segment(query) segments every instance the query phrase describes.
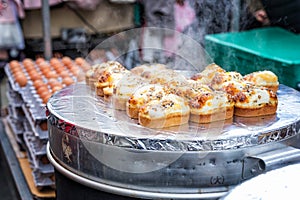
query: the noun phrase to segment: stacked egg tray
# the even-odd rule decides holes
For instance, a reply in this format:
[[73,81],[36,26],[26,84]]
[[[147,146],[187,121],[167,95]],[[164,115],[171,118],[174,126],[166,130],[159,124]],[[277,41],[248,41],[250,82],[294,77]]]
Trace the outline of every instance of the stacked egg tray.
[[[61,70],[56,70],[51,64],[51,60],[47,61],[43,60],[43,66],[49,67],[49,71],[42,73],[41,66],[38,66],[37,62],[27,59],[27,62],[31,62],[34,68],[33,70],[38,72],[39,76],[30,76],[30,71],[24,66],[24,62],[14,62],[14,65],[18,65],[18,71],[13,69],[10,63],[4,67],[8,80],[6,92],[9,104],[8,109],[9,114],[7,119],[14,133],[21,150],[26,151],[28,156],[28,160],[32,169],[32,174],[35,186],[40,190],[43,190],[47,188],[55,188],[54,168],[47,158],[46,145],[48,141],[48,134],[46,108],[45,108],[47,99],[44,99],[39,90],[39,85],[34,84],[39,81],[42,86],[46,85],[49,92],[48,98],[58,90],[69,85],[64,82],[64,77],[70,77],[73,81],[68,83],[71,84],[80,81],[79,73],[83,74],[87,70],[86,65],[83,67],[74,61],[69,59],[72,67],[68,67],[63,63],[63,59],[55,59],[56,63],[60,62]],[[23,79],[18,80],[20,70],[22,70],[21,74]],[[56,83],[56,86],[52,86],[50,82]],[[38,79],[33,78],[38,77]]]

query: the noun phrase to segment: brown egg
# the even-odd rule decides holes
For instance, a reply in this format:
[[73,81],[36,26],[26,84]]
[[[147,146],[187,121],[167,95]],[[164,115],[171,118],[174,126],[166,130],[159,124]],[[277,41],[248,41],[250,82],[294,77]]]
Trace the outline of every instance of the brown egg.
[[53,94],[58,91],[62,89],[64,87],[60,86],[54,86],[52,89],[52,94]]
[[75,59],[75,63],[80,66],[81,66],[86,62],[85,59],[82,58],[82,57],[78,57]]
[[33,60],[30,58],[26,58],[22,61],[23,65],[31,64],[34,64]]
[[72,66],[74,67],[70,68],[71,73],[75,76],[77,76],[79,74],[80,70],[78,67]]
[[36,70],[30,70],[32,71],[28,72],[28,74],[31,80],[34,81],[38,79],[42,79],[42,77],[38,71]]
[[9,62],[9,65],[10,69],[17,68],[15,67],[20,67],[21,66],[19,62],[17,60],[13,60]]
[[48,85],[52,88],[56,86],[62,86],[62,83],[57,80],[58,79],[52,78],[48,80]]
[[68,86],[74,83],[74,80],[70,77],[65,77],[62,82],[64,84],[67,86]]
[[17,71],[13,73],[13,77],[14,77],[16,81],[16,77],[22,75],[20,76],[25,76],[24,72],[22,71]]
[[49,91],[49,88],[46,86],[41,86],[36,90],[38,91],[36,91],[38,95],[39,95],[45,92],[46,91],[50,92]]
[[54,57],[52,58],[51,58],[49,62],[51,66],[55,65],[56,63],[60,63],[59,59],[55,57]]
[[38,94],[41,99],[43,99],[50,94],[51,94],[49,90],[43,90],[45,91],[40,91],[42,92]]
[[28,59],[24,59],[23,62],[23,64],[25,68],[25,69],[34,67],[34,62],[30,59],[26,58]]
[[62,70],[59,74],[59,76],[63,78],[68,77],[70,76],[68,72],[65,70],[63,72]]
[[72,64],[72,59],[70,57],[66,56],[64,56],[61,61],[62,61],[63,64],[67,66]]
[[25,75],[19,74],[21,75],[19,75],[15,77],[16,81],[19,85],[21,87],[23,87],[27,85],[27,79]]
[[51,96],[53,94],[50,93],[42,99],[44,104],[46,104]]
[[34,86],[36,90],[40,87],[42,86],[46,86],[47,88],[47,84],[44,82],[42,81],[44,80],[38,79],[33,82],[33,86]]
[[44,74],[47,79],[56,78],[58,78],[58,74],[54,71],[48,71],[48,72]]
[[41,71],[42,69],[48,67],[46,68],[50,68],[50,64],[45,61],[40,63],[39,62],[38,66],[40,69]]
[[48,72],[52,70],[51,69],[50,67],[45,67],[40,69],[43,75],[46,76],[47,73],[48,75]]
[[45,59],[41,57],[37,58],[35,62],[36,62],[37,65],[42,64],[40,63],[45,62]]
[[19,67],[15,67],[10,69],[12,73],[13,74],[19,71],[23,71],[22,70],[21,66],[17,66]]
[[36,70],[34,65],[32,64],[27,64],[29,65],[24,65],[24,69],[25,68],[27,72],[29,72],[33,70]]
[[65,70],[66,69],[62,66],[58,66],[60,67],[56,67],[55,70],[59,75],[60,73],[61,72]]

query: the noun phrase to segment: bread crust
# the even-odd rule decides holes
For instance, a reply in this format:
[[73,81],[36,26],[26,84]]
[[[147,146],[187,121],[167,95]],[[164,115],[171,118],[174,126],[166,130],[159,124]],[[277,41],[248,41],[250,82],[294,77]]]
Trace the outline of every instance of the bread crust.
[[139,107],[135,107],[128,105],[126,107],[126,113],[130,118],[137,119],[138,117],[139,111]]
[[193,122],[201,124],[202,123],[208,123],[223,120],[229,119],[233,117],[234,112],[234,106],[226,108],[226,112],[225,109],[223,111],[211,113],[209,114],[195,114],[191,113],[190,116],[190,121]]
[[139,116],[139,124],[146,127],[151,128],[156,128],[154,129],[160,128],[164,128],[186,124],[188,123],[190,115],[187,113],[182,115],[177,113],[176,113],[168,115],[166,118],[154,118],[150,119],[148,116],[140,115]]
[[103,88],[101,87],[97,87],[95,88],[96,94],[97,95],[101,97],[105,97],[104,96]]
[[279,86],[277,85],[273,85],[271,86],[263,86],[266,87],[268,89],[272,91],[276,94],[278,90]]
[[277,104],[273,104],[275,105],[266,105],[262,107],[256,108],[243,108],[237,107],[235,106],[234,110],[234,114],[235,116],[246,117],[253,117],[269,115],[275,114],[277,110]]

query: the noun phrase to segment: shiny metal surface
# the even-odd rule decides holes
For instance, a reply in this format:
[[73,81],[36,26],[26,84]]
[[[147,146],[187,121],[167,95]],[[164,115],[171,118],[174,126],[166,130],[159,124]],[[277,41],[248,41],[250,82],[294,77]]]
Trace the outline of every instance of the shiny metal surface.
[[[79,176],[77,181],[82,182],[87,180],[107,186],[151,194],[159,194],[163,197],[173,197],[177,194],[202,195],[213,195],[217,193],[227,192],[228,188],[267,171],[267,170],[300,161],[299,144],[300,137],[299,132],[300,95],[297,91],[283,85],[278,90],[279,103],[277,115],[257,118],[235,118],[231,121],[221,122],[205,125],[190,124],[186,126],[162,130],[147,129],[138,125],[136,121],[129,119],[124,112],[116,111],[109,105],[101,99],[92,95],[85,84],[78,84],[71,87],[67,87],[52,97],[47,104],[48,110],[49,150],[55,161],[63,169]],[[277,152],[274,157],[269,155],[268,152]],[[104,189],[100,185],[98,189]]]
[[229,188],[220,188],[218,192],[216,189],[213,193],[204,193],[186,194],[183,190],[183,193],[160,193],[144,191],[140,191],[133,189],[124,188],[116,187],[112,185],[102,184],[104,183],[94,181],[79,175],[78,174],[78,173],[73,172],[65,168],[57,161],[56,161],[51,152],[49,146],[49,142],[47,145],[47,155],[50,161],[56,169],[57,170],[65,176],[88,187],[115,194],[132,197],[139,197],[149,199],[147,198],[164,199],[214,199],[219,198],[227,194],[227,192]]
[[47,107],[50,113],[48,120],[51,124],[63,130],[66,124],[71,126],[75,136],[81,139],[126,148],[150,150],[173,151],[192,151],[215,150],[223,150],[236,149],[283,140],[298,134],[299,130],[300,108],[300,95],[297,91],[285,86],[281,85],[278,93],[279,103],[276,115],[251,118],[234,117],[233,121],[223,121],[207,124],[196,124],[192,123],[178,127],[174,127],[159,130],[146,128],[138,125],[137,121],[129,118],[124,111],[114,110],[112,105],[100,98],[90,95],[90,91],[85,84],[76,84],[78,85],[66,88],[52,97],[48,102]]

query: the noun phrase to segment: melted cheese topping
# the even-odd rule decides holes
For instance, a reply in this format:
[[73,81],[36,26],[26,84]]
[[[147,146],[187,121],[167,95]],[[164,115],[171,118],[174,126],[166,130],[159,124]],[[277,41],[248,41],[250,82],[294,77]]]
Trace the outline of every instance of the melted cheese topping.
[[163,86],[159,85],[151,84],[143,86],[142,86],[137,89],[130,98],[127,103],[127,106],[130,106],[135,107],[133,106],[139,107],[152,100],[158,100],[162,98],[166,94],[164,90]]
[[216,73],[211,82],[211,84],[210,84],[213,89],[219,90],[223,88],[230,83],[235,83],[239,84],[239,83],[243,82],[243,77],[240,73],[236,72],[227,72],[223,73]]
[[264,106],[267,104],[273,105],[275,103],[276,105],[277,101],[277,98],[275,94],[272,94],[272,92],[264,88],[253,87],[251,88],[250,88],[246,91],[244,91],[238,96],[237,97],[235,105],[238,107],[245,108],[259,108]]
[[114,93],[117,97],[128,98],[133,94],[136,89],[137,88],[148,83],[149,82],[145,79],[141,77],[131,73],[125,73],[122,78],[118,83],[115,88]]
[[197,97],[190,101],[191,113],[196,114],[210,114],[221,111],[223,110],[223,111],[227,110],[225,109],[231,107],[234,105],[233,102],[229,101],[226,94],[222,92],[208,92],[204,93],[199,93]]
[[216,73],[225,73],[225,70],[223,69],[219,66],[214,63],[212,63],[205,67],[205,69],[201,72],[194,75],[191,79],[199,81],[204,84],[209,84],[212,80]]
[[254,83],[255,85],[262,86],[275,86],[279,85],[278,78],[273,72],[265,70],[266,71],[262,71],[254,72],[250,74],[244,76],[244,80]]
[[140,114],[146,116],[150,118],[165,118],[173,114],[178,114],[176,113],[183,115],[187,114],[191,111],[188,105],[184,100],[184,99],[176,95],[172,94],[168,94],[160,99],[161,100],[155,100],[151,101],[146,104],[140,110]]
[[112,95],[113,93],[113,91],[116,87],[124,75],[123,73],[113,73],[111,76],[108,87],[103,88],[103,91],[105,95]]

